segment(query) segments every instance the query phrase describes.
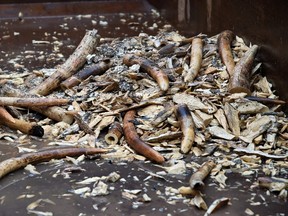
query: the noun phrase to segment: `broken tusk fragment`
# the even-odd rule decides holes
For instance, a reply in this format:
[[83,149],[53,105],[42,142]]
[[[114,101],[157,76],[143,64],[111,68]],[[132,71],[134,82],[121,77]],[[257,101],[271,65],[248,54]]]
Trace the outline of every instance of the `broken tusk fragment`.
[[24,154],[18,157],[11,158],[0,162],[0,179],[11,172],[26,166],[29,164],[33,163],[37,163],[50,160],[53,159],[59,159],[67,156],[74,157],[82,155],[82,154],[87,155],[91,155],[101,153],[105,153],[106,151],[105,149],[93,148],[77,148],[73,147],[75,148],[63,148],[53,149],[36,152]]
[[110,145],[114,145],[118,143],[123,134],[123,129],[120,123],[118,122],[114,122],[109,128],[109,130],[107,134],[105,136],[105,141]]
[[81,70],[74,75],[62,82],[60,85],[62,89],[69,89],[79,84],[84,80],[90,76],[101,75],[112,66],[112,62],[108,59],[95,64],[91,65]]
[[226,31],[221,32],[218,38],[217,42],[219,54],[222,60],[222,61],[225,65],[230,76],[232,76],[234,72],[235,63],[233,57],[232,53],[231,46],[232,43],[235,38],[235,36],[233,32],[229,30],[224,30]]
[[189,184],[192,189],[197,188],[195,187],[203,186],[204,184],[203,180],[209,175],[211,171],[216,165],[212,160],[206,162],[194,173],[193,173],[189,181]]

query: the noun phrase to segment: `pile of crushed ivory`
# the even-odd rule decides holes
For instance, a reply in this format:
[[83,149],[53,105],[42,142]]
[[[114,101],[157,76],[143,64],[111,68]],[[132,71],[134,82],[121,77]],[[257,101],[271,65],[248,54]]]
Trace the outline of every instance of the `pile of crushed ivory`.
[[[182,175],[193,174],[189,182],[181,188],[171,190],[179,197],[188,197],[187,204],[194,205],[211,213],[217,206],[229,203],[229,199],[224,197],[219,199],[209,209],[201,192],[201,187],[205,187],[203,182],[205,178],[211,178],[222,188],[226,188],[226,171],[240,173],[244,176],[262,173],[255,185],[264,187],[272,192],[277,192],[282,199],[287,199],[287,187],[288,125],[288,119],[280,108],[285,102],[279,100],[268,80],[260,73],[261,63],[254,58],[249,71],[249,86],[247,90],[233,92],[229,91],[230,80],[229,66],[224,64],[219,52],[219,35],[209,37],[203,34],[190,38],[185,38],[176,32],[168,32],[164,30],[153,36],[142,33],[135,37],[121,38],[101,38],[92,53],[86,56],[87,61],[81,70],[98,65],[103,70],[94,75],[77,79],[76,85],[70,86],[61,81],[60,87],[49,93],[46,97],[70,99],[70,104],[59,106],[76,121],[56,121],[36,114],[28,108],[18,108],[8,109],[10,113],[14,110],[18,118],[35,122],[44,129],[43,139],[48,141],[48,146],[74,146],[102,148],[108,151],[100,154],[101,159],[115,162],[150,161],[164,170],[156,175]],[[24,93],[37,86],[41,86],[42,81],[51,75],[56,69],[43,69],[19,78],[6,80],[1,89],[1,96],[11,96],[10,89],[17,89]],[[117,181],[121,178],[116,172],[111,175],[86,179],[78,183],[79,187],[71,191],[84,197],[108,194],[108,181]],[[232,57],[236,65],[253,46],[244,42],[240,37],[235,36],[231,45]],[[146,155],[129,143],[140,139],[161,155],[157,159]],[[192,56],[200,54],[191,52],[191,43],[196,40],[202,43],[200,61],[190,63]],[[20,132],[15,136],[6,135],[6,139],[21,143],[30,138]],[[124,123],[134,127],[138,137],[129,141],[129,130],[123,135]],[[159,78],[159,73],[153,78],[149,72],[150,68],[162,71],[167,77]],[[122,193],[124,198],[133,199],[133,191],[127,191]],[[201,159],[202,164],[187,160],[191,155]],[[196,74],[189,69],[196,64],[200,67]],[[84,157],[75,159],[68,157],[75,163],[83,162]],[[32,152],[36,149],[20,148],[21,152]],[[92,189],[85,185],[98,182]],[[144,201],[151,201],[149,197],[143,195]],[[30,172],[35,172],[33,165]],[[125,116],[129,111],[130,117]]]

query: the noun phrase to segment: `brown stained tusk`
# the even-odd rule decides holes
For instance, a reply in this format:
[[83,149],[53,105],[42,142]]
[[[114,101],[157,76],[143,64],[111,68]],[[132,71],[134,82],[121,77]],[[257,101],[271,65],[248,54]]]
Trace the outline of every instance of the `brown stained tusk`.
[[0,106],[0,120],[3,121],[9,122],[11,123],[15,123],[15,120],[13,116],[11,116],[11,115],[5,108]]
[[[70,115],[66,114],[66,110],[63,109],[63,108],[56,106],[46,107],[42,107],[32,106],[31,109],[44,115],[48,117],[53,120],[60,122],[62,121],[67,123],[70,124],[74,121],[74,119],[72,115]],[[24,98],[31,97],[35,97],[37,98],[38,96],[21,92],[15,88],[13,88],[7,85],[6,85],[1,88],[2,92],[5,96],[14,97],[20,97]]]
[[108,59],[109,60],[105,60],[93,65],[91,65],[81,70],[71,77],[62,82],[60,85],[62,89],[69,89],[79,84],[90,76],[101,75],[112,66],[112,62]]
[[217,41],[218,49],[222,61],[226,67],[229,74],[231,76],[233,75],[235,64],[232,53],[231,46],[232,43],[235,38],[235,36],[233,32],[229,30],[224,30],[226,31],[221,32],[219,36]]
[[67,102],[71,101],[67,99],[51,98],[29,98],[11,97],[0,97],[0,105],[9,106],[28,107],[30,108],[34,106],[47,106],[64,105],[69,103]]
[[165,160],[163,156],[155,150],[140,139],[136,131],[135,127],[133,123],[133,120],[135,120],[135,110],[131,110],[127,112],[126,111],[123,122],[123,129],[125,138],[130,147],[136,151],[137,153],[141,154],[149,159],[149,160],[154,161],[158,163],[163,163]]
[[114,122],[109,128],[108,132],[105,136],[105,141],[110,145],[114,145],[118,143],[123,134],[123,129],[120,123],[118,122]]
[[87,55],[92,54],[99,41],[99,37],[97,34],[97,30],[93,29],[92,31],[87,31],[85,35],[75,50],[72,55],[70,55],[68,59],[49,77],[42,82],[42,83],[31,90],[30,93],[34,94],[45,95],[49,94],[51,92],[59,86],[62,81],[72,76],[79,68],[83,66],[86,61],[86,59]]
[[234,69],[233,76],[230,77],[229,84],[229,92],[232,93],[238,93],[242,92],[247,93],[248,97],[249,96],[251,95],[250,86],[250,79],[251,71],[256,53],[257,53],[258,47],[257,45],[253,45],[244,55],[239,61],[236,65]]
[[139,64],[141,69],[145,71],[147,73],[158,83],[159,87],[162,91],[167,91],[169,87],[169,82],[167,74],[156,65],[155,63],[148,59],[134,55],[130,54],[126,54],[123,58],[123,63],[128,66],[132,66],[134,64]]
[[55,149],[47,150],[36,152],[24,154],[18,157],[11,158],[0,162],[0,179],[4,177],[6,175],[16,170],[26,166],[29,164],[33,163],[37,163],[45,161],[48,161],[52,159],[58,159],[63,158],[67,156],[74,157],[82,155],[90,155],[108,152],[104,149],[94,148],[58,148],[60,149]]
[[178,120],[180,123],[181,130],[183,134],[183,137],[181,143],[181,152],[186,154],[187,153],[189,152],[194,142],[195,134],[194,128],[194,124],[192,116],[186,104],[181,104],[177,106],[176,111],[176,116]]
[[9,128],[21,131],[22,133],[39,137],[42,137],[44,134],[44,129],[39,125],[38,125],[35,123],[28,122],[24,120],[14,118],[14,121],[16,122],[5,121],[7,120],[2,120],[1,123],[2,124],[9,127]]
[[196,77],[201,67],[202,60],[202,56],[203,42],[201,38],[197,38],[197,37],[192,40],[191,53],[190,62],[190,66],[187,72],[184,77],[184,82],[192,82]]
[[189,181],[189,184],[192,189],[197,188],[195,187],[203,186],[204,184],[204,179],[208,176],[211,171],[216,165],[213,161],[207,161],[194,173],[193,173]]

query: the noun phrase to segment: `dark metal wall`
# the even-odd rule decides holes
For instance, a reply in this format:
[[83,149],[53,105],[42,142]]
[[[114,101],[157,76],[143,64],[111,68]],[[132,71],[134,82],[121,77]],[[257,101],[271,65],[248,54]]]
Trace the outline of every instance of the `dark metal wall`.
[[[73,1],[75,2],[76,0],[1,0],[0,3],[1,4],[19,3],[32,3],[47,2],[73,2]],[[94,0],[78,0],[77,1],[77,2],[92,1],[96,1]]]
[[105,13],[110,14],[123,12],[121,13],[138,12],[144,12],[152,6],[146,1],[141,0],[125,1],[121,0],[115,1],[87,1],[65,0],[66,4],[59,0],[49,0],[51,1],[43,0],[22,0],[20,4],[12,2],[17,2],[17,0],[1,0],[4,1],[9,2],[9,4],[0,4],[0,19],[2,18],[17,17],[20,10],[26,16],[34,17],[37,16],[55,16],[64,15],[87,14],[92,14]]

